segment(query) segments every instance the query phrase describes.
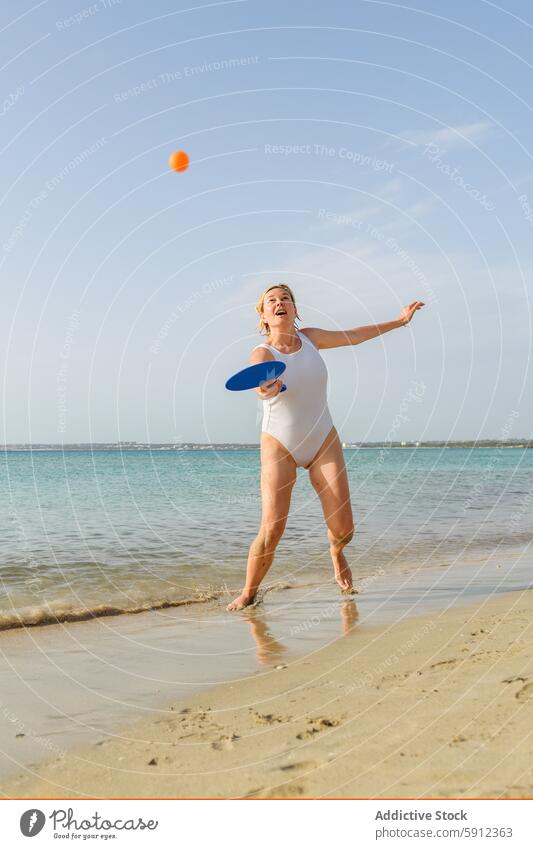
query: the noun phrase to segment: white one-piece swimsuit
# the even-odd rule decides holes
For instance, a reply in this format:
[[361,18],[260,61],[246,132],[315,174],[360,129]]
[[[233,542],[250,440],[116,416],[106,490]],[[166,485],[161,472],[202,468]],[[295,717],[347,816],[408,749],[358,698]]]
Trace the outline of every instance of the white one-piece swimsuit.
[[276,438],[290,453],[298,466],[307,467],[318,452],[333,425],[327,402],[327,391],[328,371],[325,363],[315,346],[305,334],[297,333],[301,345],[300,349],[292,353],[283,353],[267,343],[262,343],[255,348],[264,347],[271,351],[275,358],[286,364],[286,369],[280,377],[287,389],[271,399],[263,399],[263,413],[262,430]]

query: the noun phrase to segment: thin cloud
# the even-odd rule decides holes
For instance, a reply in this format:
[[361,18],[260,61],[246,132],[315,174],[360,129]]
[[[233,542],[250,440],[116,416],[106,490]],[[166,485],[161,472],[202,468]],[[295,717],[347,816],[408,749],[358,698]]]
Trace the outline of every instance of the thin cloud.
[[386,198],[399,195],[403,189],[403,184],[401,179],[397,177],[386,182],[377,190],[375,194],[379,197]]
[[430,129],[415,131],[406,131],[400,135],[407,140],[419,145],[431,143],[446,147],[448,149],[453,148],[466,147],[480,142],[485,140],[489,137],[492,126],[489,122],[475,122],[456,126],[445,127],[438,130]]

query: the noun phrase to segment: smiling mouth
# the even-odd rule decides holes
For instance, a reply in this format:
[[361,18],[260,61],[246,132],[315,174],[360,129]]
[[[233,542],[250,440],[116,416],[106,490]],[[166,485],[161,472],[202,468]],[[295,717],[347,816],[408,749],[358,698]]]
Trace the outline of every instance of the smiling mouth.
[[276,311],[276,315],[285,315],[287,314],[285,310],[281,310],[277,312]]

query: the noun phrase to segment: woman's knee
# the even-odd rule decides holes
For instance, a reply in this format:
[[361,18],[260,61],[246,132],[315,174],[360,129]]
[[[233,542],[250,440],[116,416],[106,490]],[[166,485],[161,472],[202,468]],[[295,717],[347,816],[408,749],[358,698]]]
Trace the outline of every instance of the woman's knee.
[[337,547],[343,547],[352,541],[355,532],[355,528],[352,522],[352,524],[342,527],[328,528],[328,537],[331,545]]

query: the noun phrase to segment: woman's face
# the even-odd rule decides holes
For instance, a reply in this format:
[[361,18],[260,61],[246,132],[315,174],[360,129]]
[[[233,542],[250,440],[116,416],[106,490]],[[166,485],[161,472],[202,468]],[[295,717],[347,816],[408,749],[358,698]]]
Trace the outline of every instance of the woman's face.
[[277,287],[268,291],[264,298],[262,319],[264,323],[268,324],[270,329],[274,327],[293,327],[296,314],[296,309],[289,293],[281,288]]

